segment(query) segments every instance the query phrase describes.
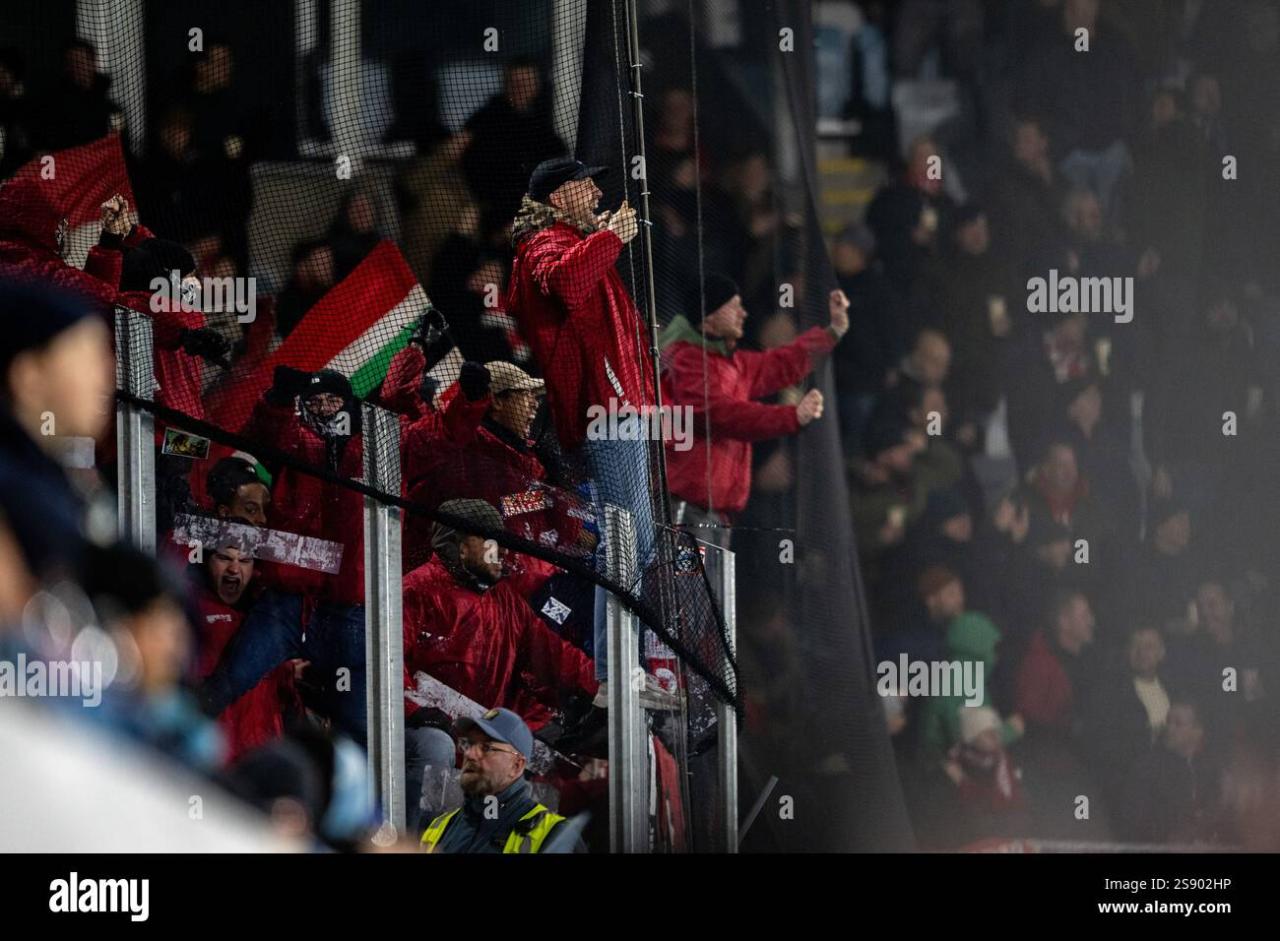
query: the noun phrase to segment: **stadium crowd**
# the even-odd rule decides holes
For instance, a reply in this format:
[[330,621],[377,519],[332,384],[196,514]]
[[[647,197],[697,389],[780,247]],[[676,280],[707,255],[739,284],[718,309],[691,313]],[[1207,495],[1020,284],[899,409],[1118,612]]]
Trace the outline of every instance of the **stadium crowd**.
[[[673,517],[707,541],[729,546],[734,529],[774,529],[796,481],[794,438],[832,404],[798,386],[831,359],[847,486],[877,659],[982,663],[981,697],[886,695],[884,709],[919,844],[952,848],[995,836],[1257,845],[1275,837],[1255,796],[1276,783],[1280,644],[1273,625],[1277,520],[1266,495],[1275,460],[1280,285],[1267,262],[1280,241],[1274,174],[1280,25],[1275,3],[1243,0],[1223,15],[1201,4],[1041,0],[992,4],[907,2],[889,14],[879,2],[854,4],[893,49],[883,80],[906,85],[930,68],[957,85],[958,116],[899,150],[891,133],[854,143],[891,168],[864,215],[836,232],[829,248],[837,289],[808,305],[826,315],[808,331],[777,300],[780,279],[806,291],[797,246],[805,223],[784,211],[766,139],[714,154],[701,145],[693,90],[676,84],[650,93],[654,242],[664,399],[695,413],[693,449],[666,448]],[[66,637],[29,629],[31,600],[67,606],[68,576],[134,668],[92,718],[218,778],[289,827],[342,847],[367,839],[371,800],[351,767],[365,739],[362,495],[341,482],[363,477],[362,397],[400,414],[404,497],[440,517],[406,516],[404,600],[407,774],[411,825],[433,847],[493,847],[477,799],[500,795],[506,834],[544,803],[562,817],[604,802],[602,591],[570,564],[602,556],[601,503],[638,509],[641,567],[653,556],[649,456],[642,442],[594,440],[582,423],[590,405],[653,402],[644,321],[615,265],[639,230],[630,206],[597,215],[602,170],[562,156],[538,62],[510,59],[498,94],[397,176],[400,248],[432,303],[377,385],[361,396],[343,371],[274,366],[235,428],[260,454],[216,443],[196,462],[161,447],[157,460],[159,543],[185,574],[112,542],[100,519],[108,484],[87,469],[65,470],[67,439],[106,436],[110,373],[103,305],[150,310],[142,293],[158,273],[229,277],[246,272],[254,130],[236,120],[234,52],[222,43],[203,54],[160,115],[145,159],[128,158],[137,204],[104,202],[100,237],[81,270],[63,262],[58,213],[28,181],[0,186],[0,260],[6,321],[33,325],[4,337],[4,648],[57,656]],[[304,329],[311,312],[389,236],[386,192],[352,188],[322,238],[301,240],[261,327],[206,323],[193,303],[153,312],[160,405],[220,425],[217,391]],[[19,59],[0,55],[5,176],[42,152],[90,143],[122,126],[90,45],[69,46],[63,83],[45,93],[69,119],[50,125],[47,99],[21,89]],[[796,626],[767,585],[744,585],[740,642],[747,734],[765,742],[793,734],[804,708]],[[1112,306],[1031,308],[1029,279],[1108,279]],[[855,86],[848,109],[871,129],[905,116],[875,112]],[[322,558],[299,561],[297,541],[271,551],[261,532],[305,537]],[[657,709],[677,709],[678,690],[651,677],[646,694]],[[657,760],[667,796],[679,792],[669,754]],[[222,523],[209,539],[190,539],[197,516]],[[98,461],[110,481],[115,455],[100,445]],[[462,825],[441,819],[467,795]]]

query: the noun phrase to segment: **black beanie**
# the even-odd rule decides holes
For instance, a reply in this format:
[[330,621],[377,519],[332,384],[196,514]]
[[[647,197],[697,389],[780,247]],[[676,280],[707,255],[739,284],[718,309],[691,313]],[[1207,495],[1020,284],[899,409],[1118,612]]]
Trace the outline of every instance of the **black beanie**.
[[718,273],[709,273],[703,279],[701,296],[695,295],[690,307],[697,315],[696,320],[700,321],[705,313],[709,314],[714,312],[734,297],[741,294],[739,286],[728,276]]
[[345,400],[350,400],[355,396],[349,379],[338,371],[330,369],[324,369],[312,375],[302,396],[304,399],[312,395],[322,393],[328,393],[341,396]]
[[196,264],[194,257],[179,243],[161,238],[152,238],[124,251],[120,284],[121,291],[152,291],[151,283],[157,277],[169,280],[171,272],[176,270],[182,278],[195,272]]
[[45,347],[58,335],[93,313],[92,300],[33,281],[21,279],[0,281],[0,322],[5,325],[0,334],[0,384],[14,358],[24,352]]

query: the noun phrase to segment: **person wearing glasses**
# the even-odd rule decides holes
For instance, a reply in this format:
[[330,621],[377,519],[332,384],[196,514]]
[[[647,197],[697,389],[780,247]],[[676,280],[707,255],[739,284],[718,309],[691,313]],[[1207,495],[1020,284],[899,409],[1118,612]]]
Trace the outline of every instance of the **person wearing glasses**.
[[[446,434],[430,436],[406,435],[404,467],[410,499],[432,510],[448,499],[479,498],[499,509],[505,529],[530,543],[548,547],[566,547],[580,555],[594,550],[595,540],[573,512],[578,502],[560,490],[546,486],[549,476],[544,453],[530,435],[546,386],[513,363],[498,360],[483,364],[467,361],[461,367],[459,382],[462,399],[485,405],[483,410],[450,404],[451,422]],[[508,559],[507,573],[521,593],[528,596],[557,571],[553,565],[526,555]],[[430,556],[431,521],[425,515],[411,514],[406,522],[406,557],[414,559]]]
[[421,837],[421,847],[427,852],[452,853],[539,853],[566,819],[535,800],[524,773],[533,749],[533,735],[519,715],[505,708],[493,708],[477,719],[461,718],[454,725],[462,761],[460,783],[465,796],[463,805],[434,818]]

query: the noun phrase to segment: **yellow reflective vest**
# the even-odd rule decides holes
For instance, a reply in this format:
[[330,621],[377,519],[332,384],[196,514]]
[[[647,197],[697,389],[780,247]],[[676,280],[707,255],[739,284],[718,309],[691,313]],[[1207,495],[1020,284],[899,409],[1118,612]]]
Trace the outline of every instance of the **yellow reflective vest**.
[[[502,852],[506,854],[519,854],[538,853],[546,839],[556,825],[567,818],[550,811],[546,806],[539,803],[520,818],[518,823],[509,833]],[[434,852],[446,829],[462,808],[457,808],[435,818],[422,835],[421,844],[425,852]]]

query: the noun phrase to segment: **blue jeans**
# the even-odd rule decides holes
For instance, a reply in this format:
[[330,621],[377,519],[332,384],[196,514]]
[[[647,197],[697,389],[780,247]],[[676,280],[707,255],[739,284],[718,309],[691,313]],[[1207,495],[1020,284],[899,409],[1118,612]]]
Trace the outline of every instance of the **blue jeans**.
[[[652,508],[653,492],[650,484],[648,440],[625,440],[621,436],[616,439],[587,440],[583,447],[588,472],[596,487],[596,506],[600,527],[599,557],[602,571],[606,570],[608,536],[605,525],[605,506],[611,504],[631,512],[636,539],[636,559],[638,568],[631,587],[638,594],[641,574],[652,560],[656,535]],[[597,679],[604,680],[608,676],[606,622],[607,590],[597,585],[594,602],[594,658]],[[618,422],[620,432],[633,433],[639,439],[639,417]]]
[[253,606],[213,674],[205,682],[201,697],[208,711],[219,713],[253,688],[276,667],[289,659],[306,658],[325,680],[327,710],[335,725],[363,746],[367,743],[366,713],[365,614],[363,605],[319,604],[304,634],[302,622],[303,597],[268,589]]

